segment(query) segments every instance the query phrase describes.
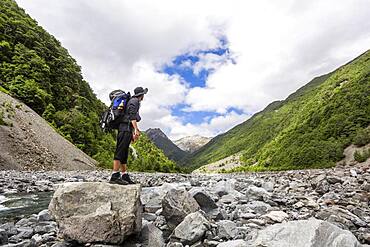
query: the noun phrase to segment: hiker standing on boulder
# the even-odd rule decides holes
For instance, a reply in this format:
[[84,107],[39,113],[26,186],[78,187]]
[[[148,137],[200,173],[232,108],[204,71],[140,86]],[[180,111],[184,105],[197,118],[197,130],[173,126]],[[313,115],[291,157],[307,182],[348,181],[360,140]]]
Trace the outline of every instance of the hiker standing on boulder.
[[[113,171],[112,175],[110,179],[110,183],[121,184],[125,185],[128,184],[135,184],[130,178],[127,172],[127,162],[129,151],[129,146],[132,141],[136,141],[140,135],[140,131],[137,124],[141,119],[139,114],[140,102],[144,99],[144,95],[148,92],[148,88],[137,87],[134,91],[134,95],[130,99],[127,104],[125,114],[119,126],[118,131],[116,147],[113,164]],[[121,173],[118,171],[121,165]]]

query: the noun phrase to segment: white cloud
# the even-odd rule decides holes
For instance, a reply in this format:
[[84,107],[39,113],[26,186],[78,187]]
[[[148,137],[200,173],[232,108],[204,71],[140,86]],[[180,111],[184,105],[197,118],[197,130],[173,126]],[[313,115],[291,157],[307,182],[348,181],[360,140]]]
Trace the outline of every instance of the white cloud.
[[216,70],[228,62],[232,58],[230,58],[228,53],[225,53],[221,55],[216,54],[212,53],[208,53],[204,54],[199,54],[199,61],[194,64],[193,67],[194,74],[199,75],[199,73],[203,70]]
[[[194,134],[213,135],[224,131],[248,118],[247,113],[252,113],[260,110],[273,100],[282,99],[307,82],[315,76],[328,72],[341,65],[368,49],[370,42],[370,4],[368,0],[283,1],[264,0],[256,1],[235,0],[231,2],[225,0],[181,1],[159,0],[116,1],[80,0],[73,1],[65,0],[54,1],[46,0],[16,0],[20,5],[45,28],[59,39],[81,66],[84,76],[97,94],[99,98],[106,102],[109,91],[118,88],[133,90],[138,84],[149,88],[149,92],[142,105],[141,111],[143,118],[140,128],[160,127],[173,138]],[[198,50],[213,49],[221,46],[219,37],[227,37],[228,47],[237,63],[232,63],[227,57],[208,54],[200,56],[200,61],[192,66],[198,73],[202,68],[214,70],[203,87],[192,88],[179,77],[167,75],[159,72],[164,64],[170,64],[173,57],[185,53],[193,53]],[[186,123],[171,114],[171,106],[180,103],[189,103],[188,111],[216,111],[222,115],[198,125]],[[241,109],[246,113],[240,114],[226,111],[231,107]]]

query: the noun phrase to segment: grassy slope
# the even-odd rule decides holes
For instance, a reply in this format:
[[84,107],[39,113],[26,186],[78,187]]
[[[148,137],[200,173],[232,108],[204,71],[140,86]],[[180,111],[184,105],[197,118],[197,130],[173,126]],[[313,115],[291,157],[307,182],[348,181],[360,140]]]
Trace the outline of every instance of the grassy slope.
[[250,119],[223,134],[218,136],[194,154],[191,159],[186,161],[197,167],[223,158],[240,151],[243,151],[243,160],[246,165],[243,169],[248,170],[273,170],[330,166],[341,157],[343,149],[358,133],[370,124],[369,92],[370,86],[369,73],[370,69],[370,52],[367,52],[334,72],[316,78],[283,101],[273,102],[261,112],[256,114]]

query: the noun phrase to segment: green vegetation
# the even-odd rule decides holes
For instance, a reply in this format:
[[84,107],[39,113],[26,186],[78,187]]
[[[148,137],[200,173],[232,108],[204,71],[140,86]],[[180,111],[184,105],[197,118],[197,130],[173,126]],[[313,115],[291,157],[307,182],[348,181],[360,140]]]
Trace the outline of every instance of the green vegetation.
[[11,120],[15,115],[15,110],[11,102],[5,101],[0,105],[0,125],[13,127],[13,122],[12,124]]
[[367,129],[359,129],[356,134],[354,138],[354,144],[358,146],[363,146],[369,143],[370,143],[370,128],[365,128]]
[[[49,122],[56,130],[79,148],[97,160],[103,167],[111,167],[115,141],[115,134],[106,134],[101,131],[98,124],[100,114],[106,107],[95,95],[89,85],[82,77],[80,67],[70,55],[66,49],[62,47],[59,41],[49,34],[19,7],[14,0],[0,0],[0,91],[11,95],[21,100]],[[159,162],[170,165],[169,170],[174,170],[167,158],[162,156],[158,153],[154,154],[142,149],[142,160],[149,163],[152,158]],[[138,161],[134,161],[137,167],[147,167],[147,164],[143,165]]]
[[6,125],[6,123],[4,119],[4,114],[2,110],[0,110],[0,125]]
[[132,145],[139,155],[136,159],[131,155],[128,162],[130,167],[130,169],[138,171],[161,172],[181,172],[182,170],[171,160],[167,159],[162,150],[158,148],[153,144],[145,133],[142,134],[138,141]]
[[366,161],[369,157],[370,159],[370,149],[366,149],[362,151],[356,151],[354,154],[354,158],[356,161],[361,163]]
[[242,160],[245,165],[232,171],[253,171],[276,170],[331,167],[343,157],[343,151],[346,146],[352,143],[359,145],[364,145],[369,142],[369,130],[365,130],[370,124],[370,52],[368,51],[353,61],[331,73],[316,78],[283,101],[274,102],[245,122],[235,127],[226,133],[215,138],[201,149],[187,162],[191,162],[197,167],[219,160],[242,150]]

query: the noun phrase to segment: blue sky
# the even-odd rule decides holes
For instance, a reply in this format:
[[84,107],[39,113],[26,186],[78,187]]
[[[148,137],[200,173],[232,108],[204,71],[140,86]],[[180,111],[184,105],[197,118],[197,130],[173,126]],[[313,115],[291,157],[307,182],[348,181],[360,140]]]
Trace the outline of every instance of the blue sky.
[[[171,76],[176,75],[180,76],[190,88],[198,87],[205,88],[207,79],[209,75],[216,71],[217,68],[211,67],[200,67],[199,71],[194,71],[194,65],[200,61],[200,56],[211,54],[221,57],[225,57],[225,60],[229,60],[233,63],[236,63],[230,55],[230,51],[228,47],[228,43],[226,37],[220,37],[219,42],[220,46],[214,49],[200,50],[195,52],[178,55],[169,63],[165,65],[162,69],[157,72],[161,73],[165,73]],[[171,110],[172,115],[177,117],[181,120],[183,124],[189,123],[194,124],[208,123],[211,119],[224,115],[213,111],[188,111],[190,105],[183,103],[172,105]],[[233,107],[228,107],[227,113],[234,111],[238,114],[243,114],[243,110]],[[222,100],[226,100],[221,98],[219,103],[222,104]]]

